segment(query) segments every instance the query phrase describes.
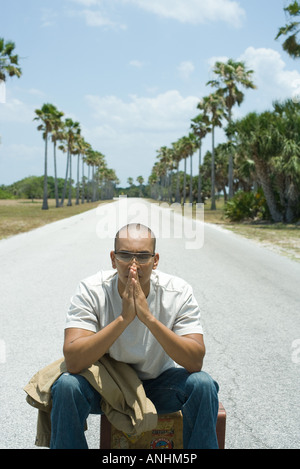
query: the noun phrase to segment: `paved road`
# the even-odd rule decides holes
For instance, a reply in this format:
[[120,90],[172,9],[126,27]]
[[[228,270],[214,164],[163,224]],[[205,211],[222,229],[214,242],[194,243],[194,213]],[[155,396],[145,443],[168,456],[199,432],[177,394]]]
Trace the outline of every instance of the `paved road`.
[[[201,306],[207,351],[204,367],[220,384],[220,397],[227,411],[226,448],[300,448],[300,415],[298,403],[300,368],[300,351],[295,348],[300,337],[299,307],[300,303],[300,265],[234,234],[209,225],[204,225],[204,244],[200,249],[203,224],[199,223],[192,228],[185,223],[179,226],[180,216],[169,217],[169,210],[137,200],[130,200],[129,206],[124,200],[106,205],[104,209],[91,211],[0,242],[0,264],[1,268],[0,299],[0,448],[33,448],[37,413],[25,401],[25,394],[22,388],[36,371],[62,355],[63,326],[70,297],[81,279],[101,269],[110,269],[109,252],[113,247],[113,234],[126,217],[133,221],[135,212],[141,222],[153,223],[158,239],[157,249],[160,253],[160,269],[183,277],[191,283]],[[91,448],[97,448],[99,443],[99,418],[92,415],[89,419],[88,441]],[[180,237],[180,228],[195,249],[188,249],[187,239]]]

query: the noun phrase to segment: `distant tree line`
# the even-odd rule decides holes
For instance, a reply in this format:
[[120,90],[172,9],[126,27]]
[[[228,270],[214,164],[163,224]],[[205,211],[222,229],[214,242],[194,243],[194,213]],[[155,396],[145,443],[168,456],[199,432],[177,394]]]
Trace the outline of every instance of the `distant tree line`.
[[[71,181],[71,187],[70,185],[70,181],[68,180],[65,187],[65,178],[57,178],[56,183],[53,176],[48,176],[47,181],[47,196],[51,199],[55,199],[57,190],[58,199],[61,199],[65,189],[68,194],[70,193],[71,199],[76,200],[78,195],[80,201],[88,202],[113,198],[118,192],[114,186],[108,186],[106,183],[106,187],[99,185],[95,187],[94,183],[86,177],[79,182],[79,187],[74,184],[74,180]],[[32,199],[32,201],[36,199],[43,199],[44,189],[44,176],[30,176],[9,185],[0,185],[0,199],[11,199],[15,198]]]
[[[9,185],[4,185],[0,186],[0,198],[5,199],[13,198],[36,199],[43,199],[44,180],[44,176],[30,176],[24,178]],[[47,186],[47,190],[49,198],[55,199],[55,182],[54,177],[48,175]],[[64,182],[64,178],[58,178],[57,180],[58,196],[61,198],[63,192]],[[72,198],[76,197],[76,189],[72,186]],[[68,187],[69,182],[67,184],[67,191]]]

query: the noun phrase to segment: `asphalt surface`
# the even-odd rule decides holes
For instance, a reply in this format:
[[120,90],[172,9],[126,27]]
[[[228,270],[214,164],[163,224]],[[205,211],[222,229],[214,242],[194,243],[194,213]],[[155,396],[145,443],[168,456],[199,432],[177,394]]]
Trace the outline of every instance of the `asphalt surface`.
[[[227,413],[226,449],[300,448],[299,380],[300,374],[300,264],[227,231],[199,222],[192,227],[178,215],[173,216],[170,210],[138,200],[112,202],[99,210],[93,210],[5,240],[0,241],[0,264],[1,268],[0,299],[0,448],[28,449],[34,447],[37,411],[26,403],[23,387],[38,370],[62,356],[63,330],[68,305],[79,281],[101,269],[111,269],[109,251],[113,249],[113,238],[116,230],[127,221],[137,220],[151,225],[158,237],[157,250],[160,254],[160,269],[186,279],[192,286],[201,307],[205,341],[207,349],[204,367],[219,383],[221,400]],[[89,416],[87,436],[90,449],[99,447],[99,416]],[[204,227],[204,243],[202,237]]]

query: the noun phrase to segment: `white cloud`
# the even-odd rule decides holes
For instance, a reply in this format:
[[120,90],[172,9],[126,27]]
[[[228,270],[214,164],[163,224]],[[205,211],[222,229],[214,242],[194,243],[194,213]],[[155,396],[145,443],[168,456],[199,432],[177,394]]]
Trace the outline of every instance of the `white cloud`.
[[155,132],[173,131],[181,127],[184,123],[188,124],[189,120],[194,112],[199,101],[197,97],[191,96],[183,98],[177,90],[171,90],[152,98],[144,97],[130,96],[129,103],[115,96],[110,96],[102,97],[90,95],[86,96],[86,100],[92,109],[96,119],[116,129],[131,133],[138,131]]
[[68,0],[69,3],[75,3],[85,8],[83,9],[70,9],[66,10],[66,14],[71,17],[78,16],[84,18],[87,26],[94,27],[105,27],[111,29],[127,29],[127,26],[117,21],[110,20],[109,8],[111,5],[112,0],[108,2],[105,0]]
[[11,122],[26,123],[31,122],[34,117],[34,107],[25,103],[20,100],[16,98],[10,98],[8,96],[5,103],[0,103],[0,122],[5,122],[3,123]]
[[[284,60],[278,51],[270,48],[260,48],[248,47],[242,55],[236,60],[245,62],[247,69],[254,71],[252,78],[257,90],[243,90],[246,98],[241,108],[235,107],[234,114],[236,118],[241,117],[245,112],[256,111],[261,112],[272,108],[272,104],[275,100],[294,99],[300,100],[300,73],[296,70],[288,70]],[[214,75],[212,69],[216,61],[227,62],[230,57],[221,57],[213,56],[206,62],[210,65],[209,80],[213,79]]]
[[299,90],[300,80],[300,73],[296,70],[287,70],[286,65],[279,52],[272,49],[248,47],[240,58],[242,60],[246,63],[248,69],[254,70],[253,80],[257,87],[257,91],[263,104],[267,102],[271,104],[273,100],[280,99],[292,98],[296,90]]
[[88,8],[96,6],[100,8],[111,6],[112,1],[114,5],[121,4],[131,4],[157,15],[161,17],[173,19],[183,23],[200,24],[213,21],[223,21],[235,27],[240,27],[245,17],[245,10],[240,6],[238,1],[232,0],[68,0]]
[[133,95],[126,101],[115,96],[107,96],[103,97],[91,95],[84,97],[92,111],[92,116],[94,127],[89,126],[84,129],[84,134],[89,142],[107,156],[108,165],[116,169],[118,175],[121,179],[124,175],[135,177],[142,173],[147,179],[156,160],[156,152],[161,146],[170,144],[189,132],[190,120],[196,113],[196,107],[200,98],[193,96],[184,97],[176,90],[171,90],[153,97],[140,97]]
[[99,10],[95,11],[95,10],[84,9],[84,10],[77,11],[73,10],[69,10],[67,14],[70,16],[80,16],[84,18],[87,26],[96,27],[106,27],[112,29],[126,29],[126,25],[115,22],[109,19],[106,14]]
[[197,24],[209,21],[224,21],[232,25],[237,27],[241,26],[245,16],[245,11],[242,9],[237,1],[229,0],[146,0],[120,0],[124,3],[129,3],[134,4],[143,9],[162,17],[175,19],[183,23],[188,23]]
[[178,71],[179,71],[181,77],[185,80],[187,80],[194,71],[195,69],[194,64],[190,61],[182,61],[178,67]]
[[95,5],[99,5],[101,2],[101,0],[100,1],[98,0],[68,0],[81,5],[82,5],[86,7],[94,6]]
[[138,60],[132,60],[128,63],[132,66],[136,68],[142,68],[144,64],[144,63]]
[[41,26],[44,27],[49,27],[54,26],[58,16],[57,12],[54,11],[48,8],[42,8],[42,13],[41,22],[42,20]]
[[216,62],[227,62],[229,59],[229,57],[225,56],[213,56],[207,60],[207,62],[211,68],[213,68]]
[[111,26],[114,24],[100,12],[99,11],[83,10],[81,13],[84,17],[88,26]]
[[41,146],[32,146],[24,144],[17,144],[3,145],[3,154],[4,154],[16,163],[17,162],[23,163],[32,162],[34,163],[39,158],[43,163],[44,145],[42,142]]

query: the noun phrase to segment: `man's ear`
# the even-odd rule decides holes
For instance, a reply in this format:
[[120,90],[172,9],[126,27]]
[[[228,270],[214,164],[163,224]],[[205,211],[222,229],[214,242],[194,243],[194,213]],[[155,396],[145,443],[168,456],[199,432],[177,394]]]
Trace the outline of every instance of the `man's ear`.
[[115,255],[114,251],[111,251],[110,253],[111,263],[112,261],[112,266],[115,270],[116,268],[116,262]]
[[157,252],[154,257],[154,263],[152,269],[154,270],[156,269],[159,262],[159,255]]

